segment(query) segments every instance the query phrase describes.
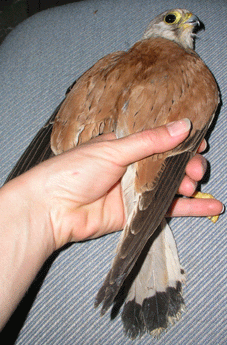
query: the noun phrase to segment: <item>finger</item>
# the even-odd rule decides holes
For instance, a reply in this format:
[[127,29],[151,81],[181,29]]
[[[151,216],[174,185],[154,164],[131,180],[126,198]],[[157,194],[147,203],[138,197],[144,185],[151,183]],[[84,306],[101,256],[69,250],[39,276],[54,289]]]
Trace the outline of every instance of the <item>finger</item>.
[[190,121],[187,118],[182,120],[170,123],[164,126],[158,127],[154,129],[144,131],[130,135],[121,139],[118,139],[112,142],[110,154],[112,155],[112,159],[117,163],[123,166],[128,165],[156,153],[161,153],[172,149],[180,143],[188,136],[191,125]]
[[194,193],[196,190],[198,183],[194,180],[192,180],[189,176],[185,176],[178,190],[178,194],[185,195],[183,196],[191,197]]
[[206,150],[207,146],[207,142],[204,138],[200,145],[197,151],[199,153],[200,153]]
[[196,154],[188,163],[186,167],[186,175],[192,180],[196,181],[200,181],[203,177],[207,169],[207,161],[202,155],[198,154]]
[[220,214],[223,212],[223,204],[219,201],[215,199],[196,199],[190,198],[192,199],[184,198],[175,198],[167,214],[168,217],[192,216],[212,216]]

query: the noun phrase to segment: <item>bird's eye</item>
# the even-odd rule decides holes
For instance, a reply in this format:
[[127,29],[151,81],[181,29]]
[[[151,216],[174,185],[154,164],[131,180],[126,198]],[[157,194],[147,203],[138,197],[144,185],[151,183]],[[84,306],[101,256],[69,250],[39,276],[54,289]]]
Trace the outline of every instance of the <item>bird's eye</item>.
[[169,14],[164,18],[166,19],[164,19],[166,23],[171,24],[173,24],[176,20],[177,19],[175,14]]

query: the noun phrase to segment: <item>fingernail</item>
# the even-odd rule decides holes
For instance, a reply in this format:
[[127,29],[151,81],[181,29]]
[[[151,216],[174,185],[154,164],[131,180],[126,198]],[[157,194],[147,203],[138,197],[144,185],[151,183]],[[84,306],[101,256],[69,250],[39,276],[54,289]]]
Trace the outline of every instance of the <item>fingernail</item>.
[[191,123],[189,119],[186,118],[178,121],[171,122],[166,125],[167,129],[172,137],[180,135],[190,130],[191,126]]
[[205,139],[203,140],[201,146],[202,144],[202,152],[206,150],[207,148],[207,141]]
[[225,212],[225,206],[226,205],[222,204],[223,206],[222,210],[220,214],[226,213]]
[[207,169],[207,161],[202,155],[202,175],[204,175]]
[[191,184],[191,185],[194,191],[193,194],[196,190],[198,185],[198,182],[194,181],[193,182],[191,181],[190,180]]

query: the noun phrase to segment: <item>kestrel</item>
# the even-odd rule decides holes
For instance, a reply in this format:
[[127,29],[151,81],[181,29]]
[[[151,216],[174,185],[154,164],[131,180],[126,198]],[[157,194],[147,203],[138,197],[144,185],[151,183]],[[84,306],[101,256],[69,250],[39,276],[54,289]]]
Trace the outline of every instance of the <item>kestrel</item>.
[[219,103],[219,94],[216,82],[211,72],[194,50],[195,33],[202,28],[202,24],[194,14],[184,9],[174,9],[161,14],[151,21],[141,40],[137,42],[127,51],[119,51],[103,57],[88,70],[69,88],[65,98],[46,124],[39,132],[14,169],[8,180],[52,155],[57,155],[104,133],[114,132],[118,138],[184,118],[190,119],[192,126],[190,134],[184,142],[169,152],[154,155],[129,166],[122,180],[124,204],[127,221],[118,245],[115,258],[103,284],[96,297],[95,306],[102,304],[101,315],[121,300],[124,304],[122,317],[125,333],[132,338],[140,336],[145,332],[156,334],[167,328],[168,324],[179,318],[184,303],[182,295],[182,285],[185,275],[179,261],[176,245],[171,231],[165,220],[166,213],[184,176],[187,163],[196,152],[213,119]]

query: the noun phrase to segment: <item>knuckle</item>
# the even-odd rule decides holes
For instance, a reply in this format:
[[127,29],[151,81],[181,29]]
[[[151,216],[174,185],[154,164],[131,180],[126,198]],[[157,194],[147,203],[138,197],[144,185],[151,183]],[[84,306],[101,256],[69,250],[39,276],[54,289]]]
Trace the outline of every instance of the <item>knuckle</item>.
[[159,138],[158,133],[155,131],[146,130],[141,133],[141,139],[148,148],[154,147],[153,148],[155,149],[157,144],[159,140],[158,140]]

